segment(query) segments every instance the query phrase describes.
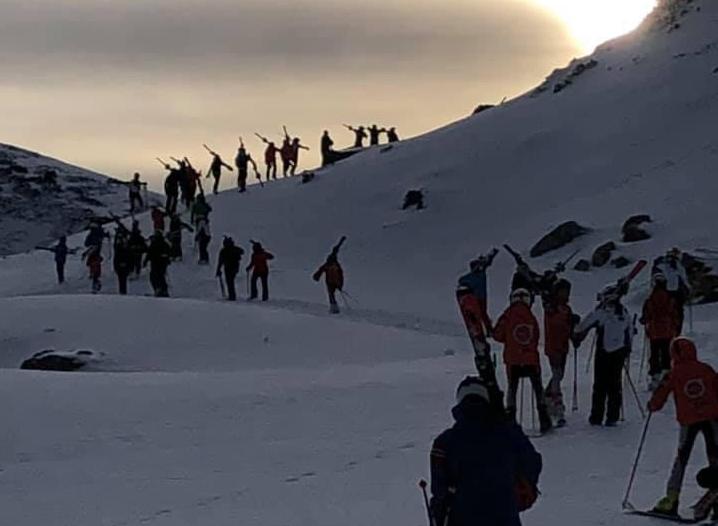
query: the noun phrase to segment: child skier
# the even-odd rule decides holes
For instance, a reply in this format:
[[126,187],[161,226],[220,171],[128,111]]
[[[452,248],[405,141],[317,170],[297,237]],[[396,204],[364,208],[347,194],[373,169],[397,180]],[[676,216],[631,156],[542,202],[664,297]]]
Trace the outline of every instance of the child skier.
[[517,289],[511,293],[511,304],[499,319],[494,330],[493,335],[496,341],[504,344],[504,357],[508,383],[506,407],[509,417],[515,420],[516,416],[516,400],[519,383],[522,378],[529,378],[535,395],[539,418],[541,434],[551,430],[552,423],[547,410],[541,378],[540,361],[538,349],[539,337],[539,327],[538,322],[531,311],[531,293],[525,289]]
[[622,403],[622,374],[625,362],[631,351],[633,327],[629,312],[621,303],[622,286],[609,286],[597,296],[599,304],[596,309],[582,320],[574,331],[575,343],[578,347],[590,330],[595,329],[597,333],[594,370],[594,379],[591,414],[588,423],[597,426],[602,425],[605,415],[605,425],[611,427],[618,424]]
[[545,391],[549,413],[556,421],[556,425],[560,427],[565,425],[565,409],[561,384],[564,378],[573,327],[578,323],[577,317],[573,312],[569,304],[571,285],[567,280],[561,279],[555,285],[553,293],[544,308],[544,327],[545,353],[548,358],[551,369],[552,376]]
[[35,247],[39,250],[45,250],[53,253],[56,266],[56,272],[58,284],[63,284],[65,280],[65,266],[68,254],[74,254],[76,249],[69,250],[66,243],[67,239],[66,236],[61,236],[57,243],[54,247],[40,247],[42,246]]
[[670,343],[679,333],[679,308],[673,296],[668,292],[666,287],[667,283],[666,278],[661,272],[653,275],[654,286],[649,297],[644,304],[640,321],[645,327],[647,337],[650,342],[649,374],[651,378],[650,385],[651,390],[657,388],[664,374],[670,370]]
[[267,301],[269,296],[268,283],[269,270],[268,261],[275,259],[273,255],[265,250],[259,242],[252,241],[252,254],[250,263],[246,269],[248,273],[252,270],[251,283],[251,289],[250,300],[255,300],[258,296],[258,291],[257,282],[261,280],[262,286],[262,301]]
[[89,276],[92,282],[92,293],[96,294],[100,292],[102,287],[101,281],[102,265],[103,260],[100,247],[96,246],[92,246],[85,252],[85,259],[89,272]]
[[343,270],[338,260],[338,253],[342,245],[345,241],[347,237],[342,237],[337,245],[335,246],[323,265],[320,266],[313,276],[314,281],[318,282],[324,274],[330,306],[330,313],[335,314],[341,313],[336,299],[336,291],[343,291],[344,281],[344,275]]
[[[699,432],[703,434],[708,459],[712,467],[718,467],[718,376],[710,366],[697,360],[696,348],[693,342],[686,338],[677,338],[671,343],[672,370],[654,393],[647,407],[652,412],[660,411],[672,393],[676,407],[676,417],[680,425],[678,450],[667,485],[666,496],[661,499],[655,507],[653,511],[670,515],[677,515],[680,493],[688,461]],[[700,520],[706,517],[695,517]]]

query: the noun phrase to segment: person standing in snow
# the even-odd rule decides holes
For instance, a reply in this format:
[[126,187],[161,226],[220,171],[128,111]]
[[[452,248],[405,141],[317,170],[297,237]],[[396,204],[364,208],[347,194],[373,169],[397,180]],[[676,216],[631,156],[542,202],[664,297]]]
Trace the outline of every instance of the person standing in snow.
[[653,390],[659,385],[663,377],[670,369],[670,349],[671,341],[679,335],[679,310],[674,298],[666,289],[667,284],[665,276],[660,272],[653,275],[653,288],[649,297],[644,303],[640,323],[645,326],[646,335],[650,342],[649,374],[651,378],[649,389]]
[[322,166],[327,166],[330,162],[330,157],[333,150],[334,141],[331,138],[328,131],[326,129],[321,137],[320,146],[322,158]]
[[139,221],[133,221],[132,229],[129,236],[129,246],[132,262],[132,270],[137,278],[139,277],[142,267],[142,258],[147,249],[147,244],[139,225]]
[[240,268],[241,259],[244,254],[244,250],[236,245],[231,237],[225,237],[223,243],[223,247],[220,251],[218,257],[218,263],[216,272],[216,276],[221,279],[222,277],[222,271],[224,271],[224,278],[226,283],[228,296],[228,301],[236,301],[236,293],[235,280]]
[[544,307],[544,349],[549,362],[552,376],[545,390],[546,399],[550,415],[556,420],[556,424],[560,427],[565,425],[565,405],[563,400],[562,383],[565,373],[573,328],[577,325],[580,320],[573,312],[569,304],[571,289],[571,283],[564,279],[560,279],[555,285],[554,292]]
[[271,179],[277,180],[277,155],[279,151],[274,142],[268,140],[266,137],[256,134],[262,142],[266,144],[266,148],[264,153],[264,157],[266,168],[266,177],[267,183]]
[[341,247],[346,240],[346,236],[343,236],[327,258],[325,263],[314,273],[313,277],[314,281],[318,282],[324,274],[330,306],[330,313],[336,314],[341,313],[336,299],[336,291],[342,292],[344,285],[344,275],[343,270],[338,260],[338,254]]
[[140,211],[144,209],[144,202],[142,198],[142,189],[147,187],[147,182],[140,182],[140,174],[136,172],[131,181],[127,183],[129,191],[130,210],[130,214],[134,214],[136,211]]
[[182,221],[179,215],[171,215],[168,236],[167,235],[171,248],[171,256],[173,260],[182,260],[183,255],[182,248],[182,231],[187,230],[191,232],[195,232],[193,228]]
[[133,268],[133,257],[129,243],[129,237],[127,231],[123,229],[118,229],[115,235],[114,247],[113,266],[118,279],[118,293],[121,295],[127,295],[127,284],[129,276]]
[[56,269],[58,284],[63,284],[65,281],[65,267],[68,254],[75,253],[75,249],[71,250],[67,247],[67,237],[62,235],[54,247],[43,247],[39,246],[35,249],[48,251],[53,253]]
[[235,160],[235,164],[238,171],[238,191],[243,194],[246,190],[246,186],[249,166],[251,164],[256,174],[258,171],[257,164],[251,156],[246,150],[243,143],[238,150]]
[[85,238],[84,245],[87,248],[97,248],[101,251],[105,237],[109,239],[109,235],[104,229],[102,225],[99,221],[93,221],[89,228],[88,233]]
[[666,279],[666,289],[674,299],[678,308],[679,320],[678,333],[682,332],[684,320],[684,311],[685,305],[690,297],[690,285],[686,270],[681,260],[682,254],[678,248],[673,248],[663,257],[657,259],[654,265],[653,273],[660,273],[664,275]]
[[510,296],[511,304],[499,319],[494,329],[493,336],[496,341],[504,344],[504,362],[506,366],[507,382],[507,413],[510,419],[516,421],[516,400],[519,383],[522,378],[529,378],[534,392],[539,419],[541,433],[548,432],[552,427],[552,423],[548,413],[541,379],[540,360],[538,349],[539,339],[539,327],[538,322],[531,311],[531,296],[529,291],[525,289],[516,289]]
[[439,435],[433,443],[430,456],[431,480],[431,492],[430,513],[433,525],[452,526],[480,525],[501,526],[521,526],[519,513],[531,507],[538,497],[538,485],[542,467],[542,458],[519,426],[506,420],[490,403],[489,389],[479,377],[467,377],[458,386],[456,397],[457,404],[452,411],[455,422],[453,426]]
[[395,127],[392,127],[387,130],[386,131],[388,143],[392,144],[393,143],[398,142],[400,139],[397,132]]
[[198,264],[209,264],[210,258],[208,248],[211,238],[209,215],[213,209],[207,202],[203,193],[200,193],[192,207],[191,216],[196,232],[195,237],[199,251],[199,257]]
[[252,241],[252,254],[250,263],[246,270],[248,273],[252,270],[251,281],[250,301],[258,298],[258,289],[257,282],[261,280],[262,288],[262,301],[267,301],[269,296],[268,282],[269,270],[268,261],[273,260],[274,256],[270,253],[266,251],[260,243]]
[[286,135],[281,147],[279,151],[281,160],[282,161],[283,177],[288,177],[291,172],[294,149],[290,137]]
[[309,148],[306,146],[302,145],[299,138],[294,138],[291,142],[291,160],[290,175],[293,176],[296,174],[296,170],[298,166],[299,158],[299,153],[300,149],[307,150],[308,152]]
[[89,271],[89,277],[92,283],[91,291],[94,295],[100,292],[102,287],[101,279],[103,258],[101,254],[101,247],[94,245],[89,247],[83,256]]
[[356,128],[348,125],[344,126],[355,134],[355,139],[353,147],[356,148],[364,148],[364,141],[368,136],[364,127],[365,126],[360,126]]
[[368,129],[370,141],[370,146],[375,146],[379,144],[380,140],[380,135],[386,131],[385,129],[381,128],[381,129],[375,124],[371,125]]
[[482,255],[470,262],[470,272],[460,277],[458,281],[458,287],[469,289],[473,297],[477,300],[480,311],[478,319],[476,320],[479,324],[483,336],[491,336],[494,327],[488,314],[488,309],[487,270],[492,264],[495,258],[498,253],[498,249],[494,249],[486,255]]
[[175,213],[178,205],[180,184],[182,176],[179,169],[172,168],[168,165],[165,166],[169,172],[164,182],[164,187],[166,198],[165,208],[167,215],[171,215]]
[[169,215],[158,206],[153,206],[151,212],[151,218],[153,226],[153,230],[156,232],[158,231],[164,234],[165,228],[165,218]]
[[208,179],[211,176],[214,180],[213,189],[213,193],[217,195],[220,182],[222,172],[222,168],[227,168],[230,172],[234,170],[232,167],[224,162],[220,156],[220,155],[213,151],[210,151],[210,155],[212,156],[212,160],[207,176]]
[[622,293],[619,286],[609,286],[597,296],[599,304],[596,309],[582,320],[574,330],[574,342],[578,347],[592,329],[596,329],[596,341],[592,406],[589,423],[595,426],[603,425],[605,415],[605,425],[611,427],[618,424],[622,403],[622,376],[624,365],[630,354],[634,329],[630,314],[621,302]]
[[683,337],[674,339],[671,345],[672,369],[661,383],[654,393],[648,405],[649,412],[657,412],[663,408],[669,396],[673,394],[676,407],[676,417],[680,426],[678,449],[667,485],[666,495],[655,506],[654,511],[669,515],[676,515],[678,510],[680,494],[687,465],[698,434],[703,434],[708,459],[712,468],[718,467],[718,375],[708,364],[698,361],[695,344],[689,339]]
[[151,238],[149,247],[146,254],[144,264],[145,266],[150,265],[150,281],[156,297],[169,297],[169,290],[166,273],[168,268],[171,263],[170,247],[161,232],[157,231]]

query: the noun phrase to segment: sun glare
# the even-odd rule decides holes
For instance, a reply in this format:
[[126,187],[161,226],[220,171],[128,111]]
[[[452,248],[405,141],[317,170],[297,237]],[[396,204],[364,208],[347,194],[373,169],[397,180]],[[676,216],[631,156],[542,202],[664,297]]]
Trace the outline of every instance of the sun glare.
[[629,32],[639,25],[642,20],[656,6],[656,0],[534,0],[539,4],[550,10],[566,24],[570,32],[584,52],[590,52],[598,45],[605,41]]

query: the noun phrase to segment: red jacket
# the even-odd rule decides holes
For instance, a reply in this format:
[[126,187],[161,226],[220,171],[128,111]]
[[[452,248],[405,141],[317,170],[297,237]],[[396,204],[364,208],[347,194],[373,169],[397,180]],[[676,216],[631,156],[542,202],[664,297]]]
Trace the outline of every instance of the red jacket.
[[649,403],[649,409],[653,412],[661,410],[665,404],[670,394],[673,393],[676,407],[676,416],[679,423],[684,426],[706,421],[718,419],[718,377],[713,369],[708,365],[697,360],[695,344],[686,338],[676,338],[671,345],[672,370],[654,393]]
[[652,340],[670,340],[678,336],[679,330],[679,325],[678,308],[675,301],[669,292],[659,289],[654,289],[649,297],[645,302],[643,306],[642,321],[645,325],[647,336]]
[[276,157],[278,150],[275,145],[268,145],[265,151],[265,164],[272,165],[276,163]]
[[325,282],[328,288],[332,290],[342,290],[344,285],[344,276],[342,266],[337,262],[332,263],[325,263],[316,271],[313,277],[317,282],[321,278],[322,274],[325,276]]
[[567,305],[552,305],[545,310],[544,323],[544,348],[546,356],[555,357],[563,357],[569,352],[570,346],[570,338],[572,333],[573,317],[572,309]]
[[165,227],[165,220],[166,214],[158,209],[153,209],[151,213],[151,217],[153,224],[154,230],[157,231],[157,230],[164,231]]
[[508,366],[539,366],[540,362],[538,350],[539,338],[539,325],[529,306],[524,303],[516,302],[509,307],[500,317],[494,330],[494,340],[504,344],[504,363]]
[[247,268],[248,271],[253,269],[255,275],[268,275],[269,272],[268,261],[274,259],[274,256],[270,253],[264,250],[261,250],[252,254],[250,264]]

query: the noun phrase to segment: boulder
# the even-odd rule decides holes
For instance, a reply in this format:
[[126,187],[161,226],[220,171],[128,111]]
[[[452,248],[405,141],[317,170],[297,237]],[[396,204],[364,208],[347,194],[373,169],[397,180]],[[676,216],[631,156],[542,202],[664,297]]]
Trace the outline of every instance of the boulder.
[[584,227],[573,221],[569,221],[558,226],[548,233],[531,248],[530,257],[539,257],[549,252],[563,247],[569,244],[579,237],[580,237],[592,231],[588,228]]
[[593,267],[602,267],[608,263],[611,259],[612,253],[617,248],[614,242],[610,241],[596,248],[592,256],[591,262]]
[[92,362],[97,361],[98,356],[95,352],[88,350],[64,351],[57,351],[53,349],[49,349],[37,353],[22,363],[20,368],[28,370],[61,371],[65,372],[74,371],[81,369]]
[[652,219],[650,215],[644,214],[639,215],[635,215],[628,218],[624,223],[622,227],[622,238],[623,242],[636,242],[646,240],[651,238],[650,234],[640,226],[646,223],[651,223]]
[[688,276],[692,292],[692,302],[696,304],[701,304],[718,303],[718,276],[714,273],[713,268],[700,259],[688,253],[683,254],[682,262],[686,269]]
[[591,268],[591,262],[585,259],[581,259],[575,264],[574,269],[574,270],[584,272],[588,272]]

